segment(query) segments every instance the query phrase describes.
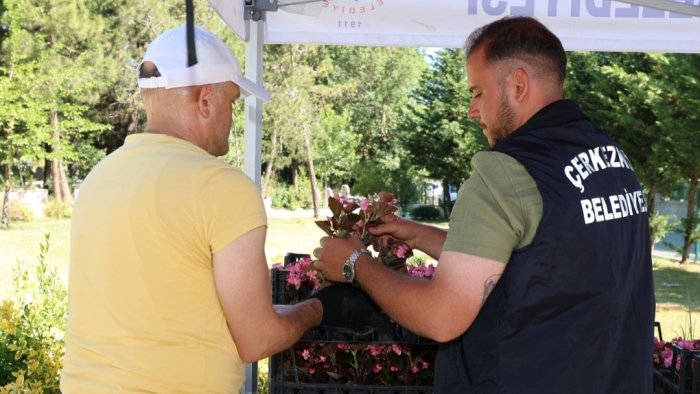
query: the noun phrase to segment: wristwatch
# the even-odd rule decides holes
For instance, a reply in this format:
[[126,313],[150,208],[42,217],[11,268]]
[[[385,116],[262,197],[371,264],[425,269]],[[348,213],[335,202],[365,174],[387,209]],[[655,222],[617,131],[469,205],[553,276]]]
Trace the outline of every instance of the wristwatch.
[[343,265],[343,276],[346,282],[354,284],[355,274],[355,263],[358,257],[363,254],[367,254],[370,255],[370,253],[367,249],[361,248],[353,252]]

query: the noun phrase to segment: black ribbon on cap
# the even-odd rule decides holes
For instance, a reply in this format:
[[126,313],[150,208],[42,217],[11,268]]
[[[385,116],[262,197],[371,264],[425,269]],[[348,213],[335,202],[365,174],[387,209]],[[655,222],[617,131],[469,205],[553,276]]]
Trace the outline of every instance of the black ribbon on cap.
[[194,34],[194,9],[193,0],[186,0],[186,34],[187,38],[188,60],[188,67],[194,66],[198,63],[196,55],[195,39]]

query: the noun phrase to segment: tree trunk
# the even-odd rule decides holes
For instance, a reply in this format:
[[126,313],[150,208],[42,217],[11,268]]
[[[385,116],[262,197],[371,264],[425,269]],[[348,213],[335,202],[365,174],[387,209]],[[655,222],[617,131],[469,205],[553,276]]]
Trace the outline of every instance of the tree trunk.
[[[696,216],[697,210],[697,197],[699,182],[697,173],[696,176],[691,179],[689,186],[687,209],[686,218],[692,218]],[[685,264],[689,262],[690,250],[692,246],[691,233],[696,229],[686,229],[684,237],[684,243],[681,260],[680,264]]]
[[313,161],[309,131],[308,127],[305,124],[304,129],[304,142],[306,150],[307,165],[311,184],[312,198],[314,210],[314,215],[317,219],[321,217],[318,188]]
[[[60,182],[59,164],[60,162],[58,159],[54,159],[51,164],[51,174],[52,183],[53,187],[54,197],[57,201],[63,201],[62,194],[62,189],[59,184]],[[57,111],[52,109],[50,112],[50,124],[53,130],[52,138],[53,138],[57,145],[60,138],[60,132],[58,128],[58,115]],[[58,150],[58,146],[54,146],[50,149],[52,153],[56,153]]]
[[292,184],[296,192],[300,191],[299,190],[299,182],[298,177],[299,179],[298,172],[298,164],[296,160],[292,160],[291,166],[292,178]]
[[443,189],[443,209],[445,216],[445,218],[449,219],[449,216],[451,212],[452,207],[452,203],[450,194],[449,185],[449,181],[445,178],[442,183]]
[[1,223],[3,228],[7,230],[9,227],[9,211],[8,213],[9,205],[10,181],[11,171],[11,167],[9,163],[5,167],[5,191],[3,200],[2,215]]
[[71,191],[68,182],[66,174],[66,168],[65,164],[61,161],[58,162],[60,181],[60,186],[62,190],[63,202],[67,203],[72,207],[74,204],[74,199]]
[[[654,215],[655,209],[655,199],[656,189],[657,189],[655,185],[651,185],[648,192],[647,197],[648,218],[651,219]],[[652,254],[655,249],[654,238],[654,234],[650,232],[651,241],[650,239],[651,249]]]
[[140,118],[140,112],[138,111],[133,111],[130,116],[130,122],[127,128],[127,135],[131,135],[137,133],[138,131],[138,126]]
[[235,152],[236,166],[237,168],[241,168],[241,161],[239,149],[239,140],[237,127],[234,123],[234,146]]
[[264,199],[267,195],[267,189],[269,182],[276,154],[277,133],[277,129],[273,128],[272,132],[271,141],[270,156],[266,166],[264,181],[262,187],[262,193]]
[[[67,181],[65,173],[65,167],[60,159],[55,156],[52,166],[52,174],[54,193],[56,200],[64,202],[72,206],[74,202]],[[52,153],[58,153],[59,148],[58,146],[60,139],[60,130],[58,126],[58,113],[54,108],[50,112],[50,123],[53,128],[53,139],[56,145],[52,149]]]

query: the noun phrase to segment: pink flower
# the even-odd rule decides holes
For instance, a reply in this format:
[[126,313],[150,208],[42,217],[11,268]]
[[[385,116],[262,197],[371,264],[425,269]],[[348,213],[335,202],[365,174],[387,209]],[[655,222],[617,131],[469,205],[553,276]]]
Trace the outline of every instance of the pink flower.
[[282,264],[281,263],[277,263],[272,265],[272,268],[278,269],[282,269],[284,268]]
[[325,362],[327,360],[327,356],[325,355],[320,355],[319,357],[319,361],[321,362]]
[[305,349],[302,353],[302,355],[304,359],[304,360],[308,360],[311,356],[310,353],[308,349]]
[[415,373],[419,372],[419,368],[417,366],[413,366],[411,369],[412,372]]
[[368,349],[370,350],[372,356],[376,356],[382,353],[386,347],[385,345],[368,345]]
[[374,373],[378,373],[382,370],[382,366],[378,363],[377,363],[374,369]]
[[396,366],[392,365],[390,368],[391,371],[398,371],[398,368]]
[[428,363],[424,361],[423,362],[422,369],[427,369],[429,367],[429,363]]
[[677,346],[683,349],[688,349],[692,350],[694,349],[694,345],[693,341],[685,340],[679,340],[677,344]]
[[310,374],[313,374],[317,371],[313,368],[310,368],[309,371]]
[[410,250],[409,246],[406,244],[402,244],[394,249],[393,253],[399,258],[404,258],[406,257],[406,253]]
[[341,350],[345,348],[346,346],[345,344],[341,343],[340,342],[337,346],[338,349]]
[[398,355],[401,355],[402,353],[401,348],[400,346],[396,344],[392,344],[391,346],[393,351]]
[[360,209],[366,213],[370,213],[368,212],[369,208],[369,200],[365,199],[364,199],[360,201]]

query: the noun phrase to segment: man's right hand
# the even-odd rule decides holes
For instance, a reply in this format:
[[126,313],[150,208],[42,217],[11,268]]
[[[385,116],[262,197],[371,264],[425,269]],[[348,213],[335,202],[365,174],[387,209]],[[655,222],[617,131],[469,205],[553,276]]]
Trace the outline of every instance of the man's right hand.
[[[384,237],[388,236],[400,240],[404,242],[413,249],[421,250],[436,260],[439,259],[446,236],[446,232],[439,228],[393,215],[388,215],[381,219],[382,223],[369,228],[369,232],[374,236],[379,237]],[[381,241],[386,243],[386,238]]]
[[386,244],[386,235],[402,241],[409,245],[412,249],[417,247],[417,238],[420,233],[420,228],[425,225],[391,214],[380,219],[381,223],[369,228],[369,232],[374,236],[379,237],[383,237],[382,242]]

